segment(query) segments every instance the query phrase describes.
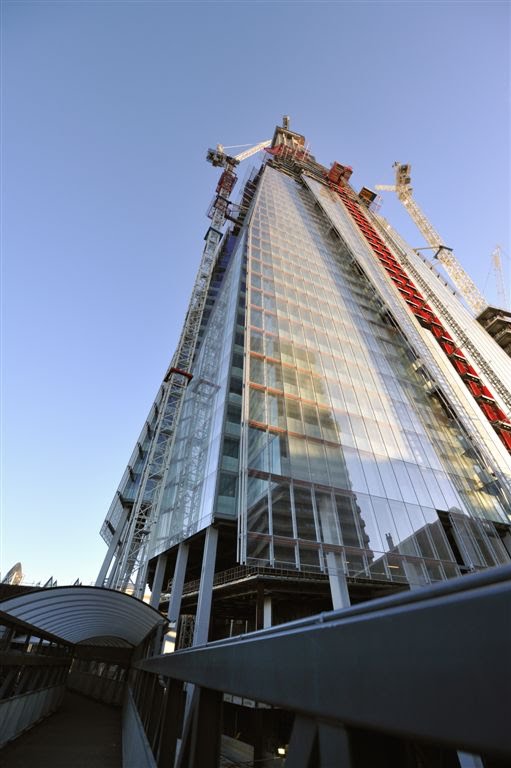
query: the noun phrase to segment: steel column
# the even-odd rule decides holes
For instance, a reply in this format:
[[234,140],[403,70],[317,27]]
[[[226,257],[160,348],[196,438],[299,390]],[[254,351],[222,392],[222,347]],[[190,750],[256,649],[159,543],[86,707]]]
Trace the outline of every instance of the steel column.
[[352,768],[353,763],[351,757],[348,733],[344,727],[334,726],[324,723],[319,723],[318,729],[319,741],[320,764],[321,768],[329,768],[334,765],[338,768]]
[[287,754],[286,757],[286,765],[290,768],[311,768],[313,764],[314,752],[316,744],[317,731],[317,727],[314,720],[300,715],[296,715],[294,722]]
[[217,768],[219,763],[221,738],[223,695],[221,692],[201,687],[198,691],[198,702],[194,712],[193,735],[189,764],[189,768]]
[[265,629],[272,626],[272,597],[265,597],[263,607],[263,623]]
[[218,530],[211,525],[206,531],[200,583],[196,618],[193,645],[200,645],[208,642],[209,626],[211,609],[213,584],[218,536]]
[[168,679],[163,706],[160,737],[157,758],[157,762],[158,768],[174,768],[177,741],[181,734],[183,716],[184,698],[184,691],[182,682]]
[[95,586],[103,587],[105,582],[106,577],[115,553],[115,552],[125,528],[128,516],[127,510],[123,509],[119,522],[114,533],[96,581]]
[[351,606],[350,600],[342,556],[334,552],[327,552],[326,558],[330,587],[333,609],[335,610]]
[[149,605],[157,609],[159,605],[167,561],[167,553],[163,553],[159,555],[157,562],[156,569],[153,581],[153,587]]
[[168,618],[170,627],[175,629],[180,615],[181,603],[188,558],[188,544],[182,542],[179,546],[172,584],[168,612]]

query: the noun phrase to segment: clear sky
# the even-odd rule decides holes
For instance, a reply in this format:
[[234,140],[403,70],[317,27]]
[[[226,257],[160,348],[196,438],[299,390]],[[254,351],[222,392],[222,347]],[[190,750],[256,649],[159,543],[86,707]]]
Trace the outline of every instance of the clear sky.
[[[208,146],[256,143],[269,137],[284,113],[291,116],[291,128],[305,134],[318,161],[328,164],[335,160],[352,165],[354,186],[393,182],[392,162],[412,162],[415,197],[490,301],[497,300],[489,257],[497,243],[509,254],[510,166],[510,4],[506,2],[235,2],[3,1],[1,5],[2,43],[2,220],[1,243],[3,290],[3,415],[2,572],[21,559],[28,583],[57,577],[59,584],[94,580],[106,550],[98,531],[177,342],[209,221],[205,215],[220,173],[204,161]],[[417,246],[424,244],[391,194],[381,210]]]

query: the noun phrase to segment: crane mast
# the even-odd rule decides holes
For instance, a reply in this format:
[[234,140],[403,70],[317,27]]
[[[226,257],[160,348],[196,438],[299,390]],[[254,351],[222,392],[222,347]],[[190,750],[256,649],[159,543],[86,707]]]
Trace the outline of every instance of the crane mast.
[[411,165],[396,162],[393,166],[395,170],[395,185],[376,185],[376,190],[389,191],[395,191],[414,222],[430,246],[437,250],[435,257],[441,262],[450,278],[475,314],[479,314],[488,304],[472,280],[457,260],[452,250],[444,245],[442,239],[418,205],[412,196],[411,175]]
[[492,253],[492,264],[495,276],[497,293],[498,298],[500,302],[500,306],[504,309],[509,309],[508,293],[504,279],[504,273],[502,261],[502,249],[500,245],[497,245]]

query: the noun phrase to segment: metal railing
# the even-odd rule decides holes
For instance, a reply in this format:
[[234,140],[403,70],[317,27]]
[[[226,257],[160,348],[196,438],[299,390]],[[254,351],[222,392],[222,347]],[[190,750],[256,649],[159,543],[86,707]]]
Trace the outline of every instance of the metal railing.
[[[276,716],[288,712],[290,719],[287,733],[283,737],[287,768],[340,766],[358,768],[370,765],[417,766],[456,765],[458,750],[481,756],[484,766],[506,765],[511,759],[511,737],[508,724],[508,712],[511,671],[508,661],[511,636],[511,566],[505,566],[284,625],[140,661],[132,684],[134,699],[158,768],[217,768],[221,763],[222,714],[226,706],[224,693],[265,703]],[[252,765],[264,766],[271,756],[259,753]]]
[[0,611],[0,747],[55,711],[61,703],[64,694],[68,672],[72,659],[72,645],[48,633],[42,632],[31,626]]
[[[312,581],[325,580],[329,579],[325,574],[318,571],[301,571],[288,569],[258,566],[238,566],[217,573],[214,578],[213,582],[213,586],[220,586],[261,576],[266,576],[274,578]],[[183,594],[191,594],[198,591],[200,586],[200,579],[196,579],[185,583],[183,589]],[[168,584],[165,591],[162,595],[162,600],[164,601],[169,598],[172,586],[172,579]]]
[[[363,582],[379,580],[408,586],[410,582],[410,572],[404,572],[409,565],[422,570],[421,579],[416,578],[416,587],[434,580],[430,574],[424,571],[425,566],[435,569],[447,569],[447,579],[466,570],[455,562],[401,553],[396,549],[390,553],[376,550],[330,544],[321,546],[323,551],[340,553],[343,558],[344,573],[353,582]],[[301,570],[288,568],[253,565],[246,565],[232,568],[216,573],[213,582],[213,587],[222,586],[259,577],[284,580],[302,581],[329,582],[325,567],[322,571],[319,566],[304,566]],[[183,587],[183,595],[190,595],[199,592],[200,578],[186,582]],[[169,600],[172,587],[172,580],[170,580],[161,596],[161,602],[165,603]],[[349,555],[359,558],[362,567],[348,563]],[[439,581],[445,580],[444,570],[440,570]],[[311,541],[303,541],[307,545]]]

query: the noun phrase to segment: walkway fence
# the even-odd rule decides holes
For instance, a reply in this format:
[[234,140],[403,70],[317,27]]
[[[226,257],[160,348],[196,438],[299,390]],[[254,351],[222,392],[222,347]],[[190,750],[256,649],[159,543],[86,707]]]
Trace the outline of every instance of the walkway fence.
[[73,645],[50,634],[37,630],[33,627],[0,611],[0,747],[57,709],[64,695],[68,674],[72,659]]
[[[276,627],[154,657],[154,647],[161,647],[161,626],[157,626],[128,658],[120,648],[88,649],[69,643],[0,612],[0,727],[2,745],[56,709],[68,682],[91,687],[88,692],[118,703],[124,691],[123,768],[212,768],[241,765],[268,768],[285,764],[286,768],[419,768],[464,768],[468,765],[501,768],[511,765],[511,731],[509,724],[511,693],[511,567],[502,567]],[[252,708],[255,726],[252,754],[228,759],[225,743],[243,748],[237,733],[225,728],[237,703],[237,717]],[[268,729],[280,721],[279,742],[268,748]]]
[[139,661],[131,683],[131,692],[154,762],[160,768],[217,768],[221,760],[222,713],[227,699],[241,697],[289,712],[291,724],[286,745],[285,768],[366,768],[371,765],[391,767],[483,765],[488,768],[511,765],[511,735],[509,724],[511,693],[511,667],[509,657],[511,634],[511,567],[503,567],[246,635]]

